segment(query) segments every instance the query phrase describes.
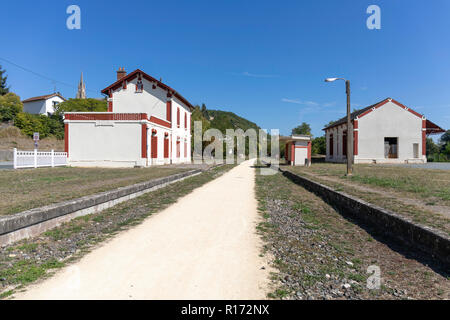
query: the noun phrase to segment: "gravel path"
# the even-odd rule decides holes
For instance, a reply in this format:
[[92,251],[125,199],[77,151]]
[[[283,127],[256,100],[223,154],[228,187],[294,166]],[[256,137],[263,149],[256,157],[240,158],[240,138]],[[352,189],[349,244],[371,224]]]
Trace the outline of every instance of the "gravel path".
[[254,192],[254,169],[250,167],[254,161],[246,161],[222,176],[197,189],[160,213],[147,219],[135,228],[120,234],[109,242],[88,254],[78,262],[59,271],[54,277],[32,286],[26,292],[15,294],[17,299],[261,299],[266,297],[269,269],[264,258],[260,257],[261,242],[255,231],[255,227],[258,220],[257,205]]

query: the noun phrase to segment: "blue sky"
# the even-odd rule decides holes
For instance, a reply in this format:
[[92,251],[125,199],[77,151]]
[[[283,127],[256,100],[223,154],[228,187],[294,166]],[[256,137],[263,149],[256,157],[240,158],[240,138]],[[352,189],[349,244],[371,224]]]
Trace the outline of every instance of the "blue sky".
[[[57,90],[67,97],[75,97],[77,81],[83,71],[89,97],[101,97],[100,90],[112,83],[117,69],[122,66],[129,72],[139,68],[173,87],[194,104],[205,103],[208,108],[232,111],[266,128],[276,128],[288,135],[292,128],[304,121],[310,124],[316,137],[322,134],[323,125],[345,115],[345,90],[343,82],[324,83],[323,78],[339,75],[352,81],[352,108],[361,108],[390,96],[412,108],[446,129],[450,128],[450,1],[395,0],[383,1],[376,0],[242,1],[94,1],[65,0],[32,2],[16,0],[2,3],[2,35],[0,58],[7,59],[34,71],[72,86],[56,83]],[[52,92],[55,84],[0,60],[0,64],[6,69],[11,89],[23,99]],[[66,7],[76,3],[81,9],[81,30],[67,30],[66,25]],[[367,6],[375,4],[381,8],[381,30],[370,30],[366,28]]]

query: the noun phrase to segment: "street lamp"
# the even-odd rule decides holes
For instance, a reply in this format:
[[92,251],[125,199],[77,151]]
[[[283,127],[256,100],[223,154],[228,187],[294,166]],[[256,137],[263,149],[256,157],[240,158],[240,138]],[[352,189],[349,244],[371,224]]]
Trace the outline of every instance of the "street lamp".
[[351,122],[350,107],[350,81],[343,78],[328,78],[324,80],[326,81],[324,82],[333,82],[337,80],[344,80],[346,85],[347,103],[347,176],[351,176],[353,172],[352,164],[353,154],[353,150],[352,146],[353,140],[353,136],[350,131]]

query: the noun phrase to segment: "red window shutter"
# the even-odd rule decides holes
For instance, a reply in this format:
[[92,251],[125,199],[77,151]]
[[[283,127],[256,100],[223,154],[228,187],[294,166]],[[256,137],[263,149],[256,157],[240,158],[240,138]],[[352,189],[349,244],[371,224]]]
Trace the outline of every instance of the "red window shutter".
[[166,117],[167,121],[171,122],[171,115],[172,103],[171,101],[167,101],[166,106]]
[[180,110],[181,109],[177,108],[177,126],[180,127]]
[[169,140],[167,136],[164,140],[164,158],[169,158]]
[[185,113],[184,122],[184,126],[186,130],[187,128],[187,113]]
[[157,136],[156,134],[152,134],[151,141],[151,157],[153,158],[157,158]]

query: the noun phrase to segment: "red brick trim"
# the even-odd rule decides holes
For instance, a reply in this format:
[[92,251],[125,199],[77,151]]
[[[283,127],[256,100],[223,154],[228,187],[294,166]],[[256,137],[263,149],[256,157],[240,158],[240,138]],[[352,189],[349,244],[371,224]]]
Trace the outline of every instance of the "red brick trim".
[[184,103],[192,110],[195,108],[180,94],[170,87],[147,74],[140,69],[136,69],[136,70],[132,72],[120,79],[101,91],[101,93],[107,94],[110,90],[116,90],[122,85],[122,81],[128,81],[130,82],[140,74],[143,78],[149,81],[149,82],[156,83],[158,87],[168,91],[168,93],[172,94],[182,101]]
[[65,130],[65,137],[64,135],[65,141],[65,152],[67,153],[67,157],[69,157],[69,125],[67,122],[64,126]]
[[295,165],[295,143],[292,143],[291,148],[291,160],[293,165]]
[[71,114],[65,114],[65,120],[100,120],[119,121],[124,120],[122,121],[131,120],[147,120],[147,113],[73,113]]
[[308,141],[307,149],[308,148],[307,153],[307,157],[310,161],[311,159],[311,149],[312,145],[311,141]]
[[425,156],[426,156],[426,119],[422,119],[422,155]]
[[142,124],[141,127],[142,131],[141,132],[141,157],[143,158],[147,158],[147,126],[146,124]]
[[[110,101],[108,103],[108,110],[106,111],[111,112],[113,111],[113,103],[114,102]],[[109,94],[108,95],[111,100],[112,98],[112,92],[113,91],[109,90]]]
[[422,115],[413,110],[409,108],[397,101],[393,99],[386,99],[376,105],[372,108],[357,116],[360,118],[366,115],[371,112],[375,109],[377,109],[389,102],[391,102],[407,111],[408,111],[417,116],[421,118],[422,118]]
[[354,129],[358,129],[358,119],[355,119],[353,123],[353,145],[353,153],[354,155],[358,155],[358,135],[359,131]]
[[155,124],[156,124],[169,128],[171,128],[171,124],[168,122],[164,120],[157,118],[153,116],[151,116],[149,120],[151,122]]

